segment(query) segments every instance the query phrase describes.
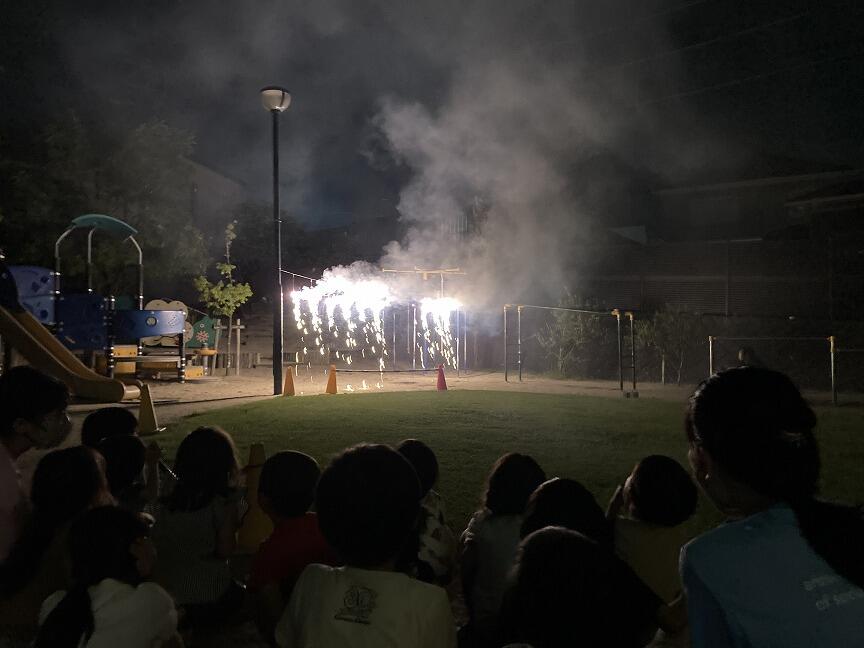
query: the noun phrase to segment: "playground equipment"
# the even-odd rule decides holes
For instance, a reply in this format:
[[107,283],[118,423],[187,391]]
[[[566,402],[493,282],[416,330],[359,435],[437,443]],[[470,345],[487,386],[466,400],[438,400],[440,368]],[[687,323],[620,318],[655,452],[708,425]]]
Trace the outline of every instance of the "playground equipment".
[[[599,317],[614,317],[616,322],[617,358],[619,389],[626,398],[638,398],[639,394],[637,390],[637,372],[634,313],[630,311],[623,311],[617,308],[610,311],[600,311],[570,308],[529,305],[523,304],[504,304],[503,309],[504,371],[505,382],[509,382],[511,340],[509,329],[509,312],[516,311],[516,359],[519,383],[523,378],[523,330],[522,322],[523,311],[530,310],[553,312],[568,312]],[[625,390],[625,373],[627,369],[631,370],[632,391]],[[625,335],[622,325],[622,317],[629,319],[629,335]],[[629,336],[629,352],[630,364],[625,366],[626,344]]]
[[139,398],[139,387],[135,385],[125,385],[118,380],[102,376],[89,369],[68,349],[55,338],[48,329],[19,302],[17,285],[11,271],[0,261],[0,294],[2,298],[0,305],[0,333],[6,344],[17,350],[30,364],[65,383],[72,393],[82,398],[105,402],[115,402]]
[[[116,218],[99,214],[88,214],[75,218],[55,242],[54,292],[56,321],[56,335],[71,349],[94,353],[101,352],[105,354],[107,375],[113,378],[116,370],[116,357],[121,357],[123,363],[135,366],[153,362],[169,363],[176,368],[178,381],[185,381],[185,364],[186,310],[180,302],[162,303],[167,307],[144,310],[143,291],[143,256],[141,248],[135,238],[137,230]],[[137,294],[133,301],[137,303],[137,309],[116,309],[114,297],[103,298],[94,294],[92,247],[94,235],[98,230],[121,236],[132,244],[137,252]],[[86,294],[64,295],[61,290],[62,266],[60,250],[62,242],[75,230],[87,230],[86,279]],[[144,350],[142,339],[160,340],[160,350]],[[122,349],[118,355],[118,343],[134,345],[136,350]],[[165,352],[164,338],[171,340],[170,350]],[[178,303],[181,307],[169,308]]]

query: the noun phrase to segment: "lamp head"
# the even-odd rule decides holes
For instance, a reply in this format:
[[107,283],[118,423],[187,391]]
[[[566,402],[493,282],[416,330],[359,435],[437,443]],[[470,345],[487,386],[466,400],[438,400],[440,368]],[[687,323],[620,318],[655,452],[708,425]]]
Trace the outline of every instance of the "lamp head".
[[266,110],[271,111],[282,112],[287,109],[291,102],[291,95],[288,90],[279,86],[265,86],[260,92],[263,106]]

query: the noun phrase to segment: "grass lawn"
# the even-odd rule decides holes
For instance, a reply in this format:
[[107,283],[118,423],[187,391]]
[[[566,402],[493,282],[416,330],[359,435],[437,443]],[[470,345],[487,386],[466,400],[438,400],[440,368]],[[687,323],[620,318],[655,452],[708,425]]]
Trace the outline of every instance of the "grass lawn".
[[[250,443],[263,442],[268,455],[283,449],[301,450],[317,458],[323,468],[333,454],[352,444],[365,441],[395,444],[409,436],[423,440],[436,452],[440,466],[439,490],[447,503],[449,522],[458,534],[478,505],[487,471],[498,456],[510,450],[531,454],[550,476],[572,477],[587,485],[604,508],[617,483],[621,483],[638,459],[649,454],[668,454],[686,465],[686,446],[682,423],[683,405],[655,399],[626,400],[601,397],[464,390],[460,391],[383,393],[281,398],[236,406],[189,417],[173,425],[157,438],[170,463],[180,439],[189,431],[200,425],[219,425],[232,434],[240,452],[241,464],[247,460]],[[817,408],[823,463],[823,491],[826,497],[859,502],[864,500],[864,481],[860,477],[864,459],[864,432],[859,408]],[[702,501],[692,524],[694,532],[717,523],[720,517],[709,503]]]

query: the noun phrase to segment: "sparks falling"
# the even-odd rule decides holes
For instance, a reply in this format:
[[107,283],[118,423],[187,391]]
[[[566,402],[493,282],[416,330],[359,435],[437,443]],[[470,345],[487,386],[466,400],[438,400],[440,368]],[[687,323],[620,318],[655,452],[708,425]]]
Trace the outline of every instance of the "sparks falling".
[[[384,331],[384,311],[388,308],[398,308],[397,300],[385,282],[374,279],[353,280],[328,271],[316,284],[290,293],[294,318],[304,356],[317,357],[327,363],[332,358],[350,367],[357,361],[374,360],[378,371],[385,372],[390,353]],[[441,364],[456,367],[456,359],[451,318],[461,309],[460,303],[452,298],[422,299],[417,305],[416,314],[418,321],[416,346],[421,366]],[[381,388],[380,381],[375,387]]]
[[458,364],[455,353],[451,318],[462,308],[460,304],[455,298],[427,298],[422,300],[418,306],[418,316],[420,320],[424,347],[426,354],[421,351],[420,355],[423,368],[426,368],[426,360],[424,356],[428,354],[431,364],[444,364],[455,368]]

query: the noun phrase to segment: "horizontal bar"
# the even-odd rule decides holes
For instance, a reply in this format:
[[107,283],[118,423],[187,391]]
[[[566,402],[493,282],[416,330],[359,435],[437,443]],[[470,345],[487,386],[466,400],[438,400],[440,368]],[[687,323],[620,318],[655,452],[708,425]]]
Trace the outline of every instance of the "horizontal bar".
[[733,341],[822,341],[826,342],[830,339],[827,337],[725,337],[711,336],[714,340]]
[[559,307],[554,307],[518,304],[506,304],[504,308],[515,308],[519,309],[528,308],[558,311],[564,311],[598,315],[612,315],[612,311],[595,311],[578,309]]
[[392,370],[377,370],[359,369],[355,370],[349,369],[334,369],[338,373],[373,373],[377,374],[390,373],[426,373],[434,371],[437,371],[437,368],[430,368],[426,369],[414,369]]

